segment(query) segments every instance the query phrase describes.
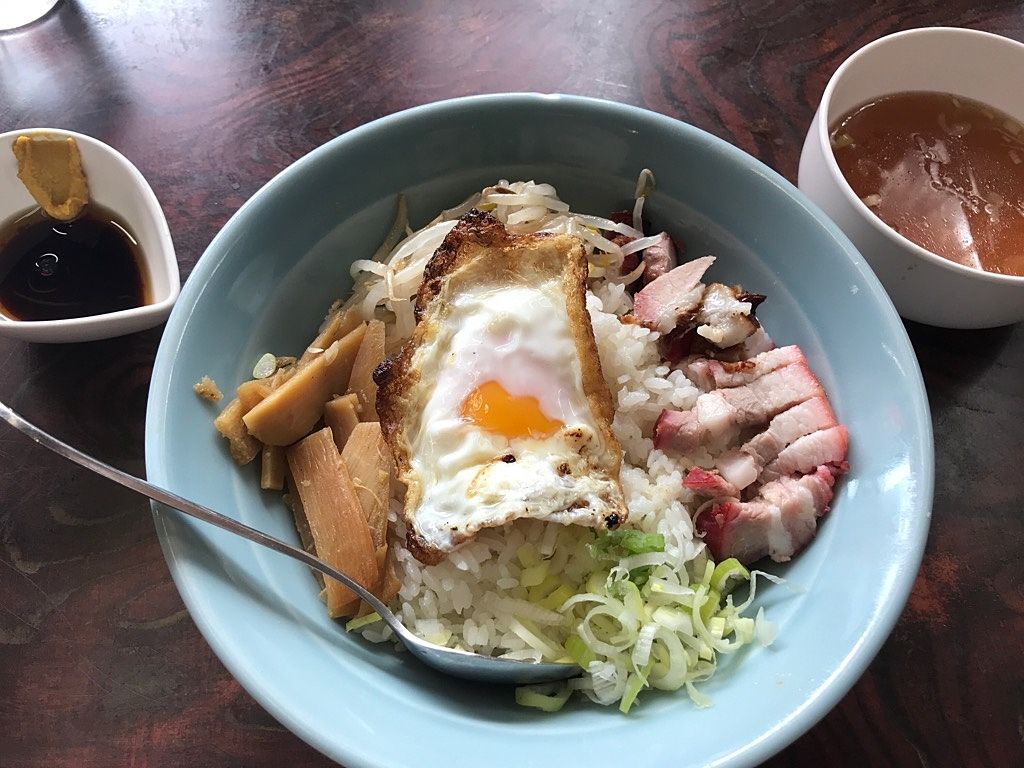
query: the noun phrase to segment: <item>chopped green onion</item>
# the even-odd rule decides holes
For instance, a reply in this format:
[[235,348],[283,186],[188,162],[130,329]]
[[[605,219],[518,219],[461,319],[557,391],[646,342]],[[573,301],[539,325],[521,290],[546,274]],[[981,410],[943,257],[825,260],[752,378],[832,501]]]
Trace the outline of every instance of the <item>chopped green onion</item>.
[[737,638],[744,644],[748,644],[752,642],[754,638],[755,628],[755,623],[753,619],[746,617],[741,617],[734,620],[734,628]]
[[539,651],[549,660],[556,660],[562,658],[565,654],[563,649],[533,622],[525,618],[512,617],[509,626],[511,630],[532,648]]
[[642,688],[647,687],[647,676],[654,662],[648,662],[640,672],[630,674],[627,680],[626,688],[620,701],[619,709],[623,714],[627,714],[636,700],[637,696]]
[[442,647],[447,646],[447,644],[452,637],[452,632],[446,628],[439,631],[427,635],[423,638],[429,642]]
[[591,553],[596,560],[617,560],[625,556],[653,552],[664,552],[665,540],[662,534],[651,533],[630,529],[607,531],[590,545]]
[[519,547],[516,553],[517,558],[522,566],[526,568],[538,565],[542,561],[537,549],[532,543],[526,543]]
[[855,143],[850,135],[846,133],[841,133],[835,132],[830,138],[830,142],[833,149],[840,149],[856,145]]
[[523,686],[515,688],[515,700],[518,705],[539,709],[545,712],[551,713],[559,711],[569,699],[572,689],[567,683],[562,683],[552,692],[545,692],[549,686]]
[[595,653],[610,657],[616,656],[624,651],[633,644],[633,640],[625,631],[625,622],[630,619],[618,609],[603,605],[599,605],[590,609],[585,618],[578,624],[577,631],[579,635]]
[[759,608],[754,620],[755,628],[755,634],[760,644],[764,647],[770,646],[774,641],[777,635],[778,630],[775,624],[764,617],[764,608]]
[[347,632],[350,632],[358,630],[368,625],[381,621],[381,616],[376,612],[372,612],[367,615],[349,620],[345,626]]
[[615,593],[622,601],[625,607],[630,614],[638,619],[642,619],[646,613],[644,606],[644,601],[639,588],[636,584],[628,580],[624,580],[615,583]]
[[643,587],[647,583],[654,568],[654,566],[640,566],[642,567],[635,568],[628,572],[630,581],[639,587]]
[[712,573],[709,586],[721,594],[727,594],[734,589],[736,581],[750,581],[750,572],[736,558],[728,558],[717,565]]
[[583,669],[587,669],[592,661],[597,659],[596,654],[590,649],[582,638],[578,634],[573,634],[569,636],[564,645],[571,658]]
[[700,616],[702,621],[706,623],[716,614],[720,607],[720,593],[712,588],[707,595],[707,599],[700,608]]
[[563,584],[557,588],[546,597],[538,602],[541,607],[551,610],[559,610],[566,601],[574,595],[574,590],[567,585]]
[[714,572],[715,564],[709,560],[705,562],[703,575],[699,583],[690,585],[696,590],[699,586],[710,587],[710,581]]
[[278,365],[276,356],[268,352],[260,357],[254,367],[252,374],[254,379],[263,379],[268,378],[276,372]]
[[654,611],[652,615],[652,619],[661,625],[674,632],[689,635],[693,635],[693,625],[689,615],[677,609],[666,606],[661,606]]
[[651,533],[629,530],[611,532],[619,539],[618,545],[631,554],[638,554],[652,552],[663,552],[665,547],[665,540],[663,534]]
[[686,689],[690,699],[699,708],[706,708],[712,705],[711,699],[704,694],[698,691],[696,687],[690,682],[686,682]]
[[637,636],[636,642],[632,650],[631,659],[635,669],[641,669],[648,666],[651,660],[651,656],[654,638],[659,628],[658,624],[650,622],[643,626]]
[[545,561],[538,564],[524,568],[520,575],[520,584],[525,587],[535,587],[541,584],[547,576],[548,572],[548,565]]
[[557,575],[549,573],[545,579],[539,584],[529,588],[529,600],[538,604],[547,597],[562,584],[561,578]]
[[586,592],[600,595],[605,592],[605,586],[607,579],[607,572],[596,572],[590,576],[586,584]]
[[679,635],[660,626],[655,635],[655,641],[652,647],[652,659],[654,663],[647,678],[653,687],[663,690],[678,690],[688,678],[689,670],[689,655]]

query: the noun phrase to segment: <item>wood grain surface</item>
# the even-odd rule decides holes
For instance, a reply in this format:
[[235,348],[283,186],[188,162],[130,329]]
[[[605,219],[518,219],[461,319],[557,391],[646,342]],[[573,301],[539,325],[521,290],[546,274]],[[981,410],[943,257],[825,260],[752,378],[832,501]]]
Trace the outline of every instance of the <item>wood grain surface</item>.
[[[464,94],[526,90],[578,93],[639,105],[691,122],[745,149],[795,181],[798,154],[817,101],[830,74],[849,53],[883,33],[934,24],[978,27],[1024,41],[1024,6],[1017,2],[691,1],[466,3],[287,0],[67,0],[29,29],[0,34],[0,130],[49,125],[95,134],[137,163],[163,201],[184,277],[227,217],[274,174],[316,146],[366,121],[417,104]],[[224,670],[195,629],[169,577],[145,503],[46,454],[7,429],[0,430],[0,765],[10,768],[328,765],[328,761],[273,721]],[[958,332],[907,324],[925,374],[935,427],[938,478],[933,523],[924,563],[904,615],[867,674],[822,722],[767,766],[1024,766],[1024,476],[1020,435],[1024,417],[1024,329]],[[143,473],[144,408],[159,329],[107,342],[39,347],[0,338],[0,397],[64,439],[128,471]]]

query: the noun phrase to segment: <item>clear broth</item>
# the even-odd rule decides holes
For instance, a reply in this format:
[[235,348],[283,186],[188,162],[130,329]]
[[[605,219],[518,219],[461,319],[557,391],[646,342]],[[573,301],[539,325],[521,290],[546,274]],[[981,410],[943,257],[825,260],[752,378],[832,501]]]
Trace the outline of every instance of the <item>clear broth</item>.
[[959,264],[996,273],[1024,276],[1024,129],[1019,122],[999,110],[968,98],[935,92],[906,92],[886,96],[851,110],[831,126],[832,150],[842,173],[854,191],[883,222],[918,245]]

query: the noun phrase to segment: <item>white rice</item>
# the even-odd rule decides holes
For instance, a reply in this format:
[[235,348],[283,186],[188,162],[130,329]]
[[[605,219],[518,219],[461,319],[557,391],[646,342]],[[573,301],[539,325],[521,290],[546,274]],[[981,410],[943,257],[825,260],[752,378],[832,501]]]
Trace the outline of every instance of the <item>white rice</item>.
[[[598,568],[585,546],[595,538],[591,529],[523,519],[501,529],[487,530],[436,566],[424,566],[405,547],[400,501],[393,498],[391,508],[394,552],[401,582],[398,611],[407,625],[428,639],[484,654],[539,659],[542,653],[530,644],[518,620],[528,619],[562,640],[571,631],[562,614],[542,608],[527,600],[528,590],[520,581],[525,567],[516,555],[523,543],[532,542],[548,560],[548,573],[558,574],[582,590],[587,577]],[[690,408],[700,391],[680,372],[662,363],[657,350],[658,333],[618,319],[632,308],[632,299],[623,286],[600,279],[591,281],[588,305],[603,371],[617,408],[612,427],[625,452],[621,480],[630,514],[628,526],[665,535],[666,551],[678,566],[704,567],[703,546],[692,526],[693,498],[681,483],[685,465],[653,448],[653,426],[663,408]],[[378,622],[361,630],[365,638],[377,642],[389,639],[391,631]]]

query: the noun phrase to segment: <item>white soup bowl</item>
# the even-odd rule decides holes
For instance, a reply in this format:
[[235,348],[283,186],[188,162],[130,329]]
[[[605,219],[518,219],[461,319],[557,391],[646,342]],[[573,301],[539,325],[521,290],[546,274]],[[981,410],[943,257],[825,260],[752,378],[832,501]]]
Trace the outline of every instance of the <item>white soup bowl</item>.
[[958,264],[926,250],[890,228],[856,195],[841,173],[830,145],[830,126],[850,110],[882,96],[909,91],[946,92],[980,101],[1024,122],[1024,91],[1019,74],[1024,70],[1024,44],[993,34],[957,28],[923,28],[888,35],[858,50],[837,69],[827,85],[805,141],[799,165],[798,186],[844,231],[874,270],[901,315],[907,319],[947,328],[988,328],[1024,320],[1024,277],[987,272]]

